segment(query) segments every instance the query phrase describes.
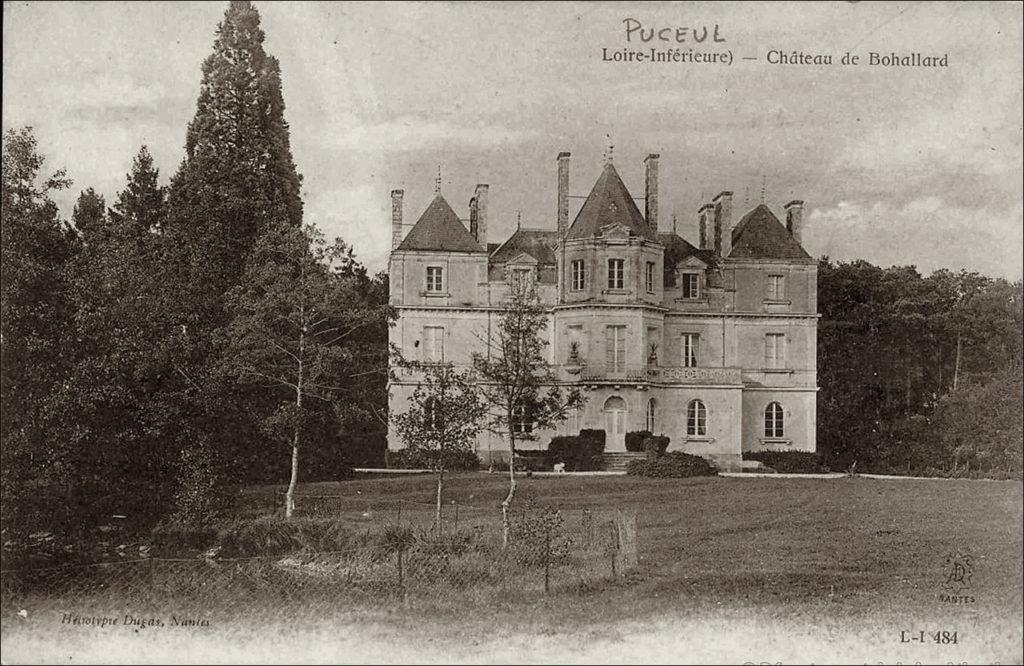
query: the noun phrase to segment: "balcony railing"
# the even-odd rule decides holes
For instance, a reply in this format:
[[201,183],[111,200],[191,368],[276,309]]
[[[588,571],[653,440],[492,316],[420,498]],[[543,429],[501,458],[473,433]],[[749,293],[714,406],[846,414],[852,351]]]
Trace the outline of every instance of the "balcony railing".
[[610,366],[602,365],[588,365],[579,368],[571,366],[562,366],[562,370],[567,375],[566,379],[592,383],[645,383],[695,385],[742,384],[740,368],[722,367],[690,367],[639,365]]

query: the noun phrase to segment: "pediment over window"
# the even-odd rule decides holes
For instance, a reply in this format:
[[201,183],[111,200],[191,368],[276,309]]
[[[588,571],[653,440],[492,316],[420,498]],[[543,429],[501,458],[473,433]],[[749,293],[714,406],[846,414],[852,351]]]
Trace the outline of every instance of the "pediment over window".
[[538,261],[532,256],[526,253],[521,253],[506,262],[507,267],[527,267],[534,268],[538,265]]
[[675,268],[680,271],[685,270],[705,270],[708,268],[708,264],[695,256],[690,256],[681,261],[676,264]]
[[601,228],[601,237],[608,239],[628,239],[631,233],[631,231],[629,227],[621,223],[612,223]]

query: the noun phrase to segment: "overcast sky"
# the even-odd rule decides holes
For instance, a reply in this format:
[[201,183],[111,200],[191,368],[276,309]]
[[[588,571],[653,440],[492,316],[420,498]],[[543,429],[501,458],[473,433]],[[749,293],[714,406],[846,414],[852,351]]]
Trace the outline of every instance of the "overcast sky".
[[[615,164],[635,196],[643,196],[642,158],[660,152],[662,225],[676,212],[680,234],[694,241],[700,202],[727,188],[735,192],[737,216],[764,199],[777,212],[793,197],[808,203],[805,245],[812,255],[918,266],[925,273],[940,267],[971,269],[1016,280],[1022,276],[1022,11],[1020,3],[622,4],[351,4],[258,2],[268,51],[280,60],[294,158],[303,177],[306,220],[354,244],[358,257],[373,270],[384,268],[390,240],[390,189],[405,188],[407,221],[414,221],[430,201],[439,164],[444,195],[463,218],[475,183],[491,184],[491,241],[503,240],[514,226],[518,209],[524,226],[555,228],[555,157],[562,149],[572,152],[572,194],[586,195],[599,173],[607,135],[612,137]],[[186,125],[194,113],[204,59],[227,3],[31,3],[4,3],[3,129],[32,124],[51,168],[66,167],[75,187],[58,200],[68,217],[79,190],[92,185],[112,202],[141,143],[149,144],[166,183],[182,158]],[[603,63],[601,49],[650,48],[626,37],[623,18],[654,28],[716,26],[735,59],[733,65]],[[846,50],[866,58],[870,51],[948,55],[948,69],[844,67],[837,62]],[[766,64],[771,49],[834,55],[834,66]],[[693,42],[658,46],[708,49]]]

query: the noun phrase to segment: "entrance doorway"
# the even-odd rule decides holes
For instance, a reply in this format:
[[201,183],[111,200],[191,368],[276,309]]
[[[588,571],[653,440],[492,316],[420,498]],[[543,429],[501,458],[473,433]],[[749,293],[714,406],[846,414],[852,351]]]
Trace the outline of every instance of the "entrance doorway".
[[606,440],[606,450],[615,451],[625,451],[625,440],[627,407],[625,402],[621,397],[613,396],[607,399],[604,405]]

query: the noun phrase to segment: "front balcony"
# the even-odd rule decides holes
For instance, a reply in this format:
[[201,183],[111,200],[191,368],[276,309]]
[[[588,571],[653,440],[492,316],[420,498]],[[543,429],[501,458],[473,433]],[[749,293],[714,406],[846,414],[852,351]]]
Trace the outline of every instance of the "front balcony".
[[729,367],[694,367],[643,365],[629,365],[609,366],[600,364],[581,366],[559,366],[559,376],[566,381],[573,381],[585,384],[615,385],[620,384],[655,385],[742,385],[741,369]]

